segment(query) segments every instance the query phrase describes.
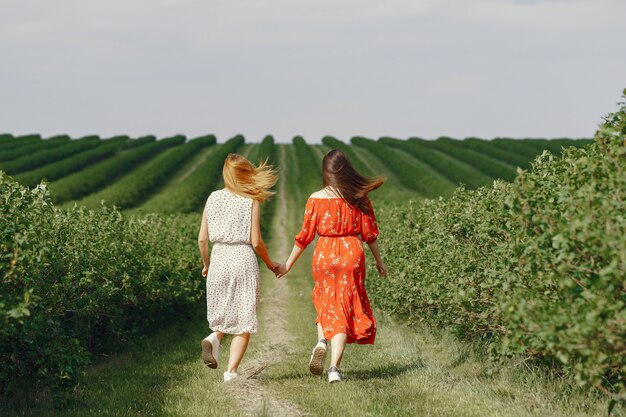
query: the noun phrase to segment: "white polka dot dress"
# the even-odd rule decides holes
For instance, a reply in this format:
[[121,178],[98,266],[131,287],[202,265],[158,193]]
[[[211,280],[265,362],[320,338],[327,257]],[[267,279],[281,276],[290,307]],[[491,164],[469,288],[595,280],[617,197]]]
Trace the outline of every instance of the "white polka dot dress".
[[209,269],[206,282],[207,296],[207,319],[212,330],[229,334],[256,333],[258,324],[256,312],[259,296],[259,282],[260,276],[257,258],[252,246],[250,237],[252,208],[253,200],[236,194],[226,189],[221,189],[210,194],[205,205],[209,237],[212,244]]

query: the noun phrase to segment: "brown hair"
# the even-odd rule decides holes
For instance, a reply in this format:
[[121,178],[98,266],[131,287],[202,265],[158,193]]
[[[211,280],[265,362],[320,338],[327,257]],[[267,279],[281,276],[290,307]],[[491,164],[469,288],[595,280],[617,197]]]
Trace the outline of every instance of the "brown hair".
[[231,153],[227,157],[224,163],[223,172],[224,183],[226,188],[236,194],[251,198],[262,203],[275,193],[269,189],[277,182],[277,175],[273,167],[265,161],[260,162],[257,167],[244,157],[238,154]]
[[356,207],[364,213],[369,215],[370,209],[369,204],[368,193],[373,190],[379,187],[385,182],[386,178],[378,176],[370,178],[362,175],[354,169],[346,154],[337,149],[333,149],[324,156],[322,164],[323,178],[324,186],[330,186],[339,191],[341,198],[349,204]]

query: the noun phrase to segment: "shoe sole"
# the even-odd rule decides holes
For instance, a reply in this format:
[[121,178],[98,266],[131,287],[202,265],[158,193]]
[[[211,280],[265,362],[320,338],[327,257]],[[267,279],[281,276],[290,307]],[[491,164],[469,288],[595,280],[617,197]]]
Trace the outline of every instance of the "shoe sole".
[[329,383],[333,383],[342,382],[342,378],[340,377],[332,377],[330,378],[329,379]]
[[316,375],[320,375],[323,373],[323,369],[325,354],[326,352],[324,348],[317,347],[313,350],[311,359],[309,365],[309,369],[312,374]]
[[213,369],[217,368],[217,362],[212,353],[213,349],[212,343],[207,340],[202,340],[201,344],[202,348],[202,359],[205,365]]

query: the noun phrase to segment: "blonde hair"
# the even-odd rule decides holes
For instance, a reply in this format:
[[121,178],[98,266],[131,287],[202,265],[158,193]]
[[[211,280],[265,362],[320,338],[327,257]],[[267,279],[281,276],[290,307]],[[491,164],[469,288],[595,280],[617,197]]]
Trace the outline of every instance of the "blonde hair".
[[223,176],[225,187],[236,194],[251,198],[262,203],[272,196],[276,192],[269,190],[274,186],[277,181],[277,174],[273,167],[265,161],[261,161],[257,167],[244,157],[238,154],[230,153],[225,160],[223,170]]

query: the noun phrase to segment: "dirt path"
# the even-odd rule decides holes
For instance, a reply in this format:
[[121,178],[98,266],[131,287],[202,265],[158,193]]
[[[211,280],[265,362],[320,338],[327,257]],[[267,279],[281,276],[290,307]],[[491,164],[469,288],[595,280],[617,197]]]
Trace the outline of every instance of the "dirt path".
[[[276,397],[264,387],[265,377],[264,372],[267,368],[284,360],[287,355],[293,352],[292,343],[293,339],[287,331],[286,322],[285,305],[288,295],[287,280],[277,278],[261,264],[262,271],[262,290],[261,303],[263,307],[260,319],[260,346],[252,351],[250,356],[245,358],[240,371],[243,377],[235,384],[228,384],[228,391],[235,399],[244,414],[250,416],[256,416],[264,413],[274,416],[299,416],[306,415],[296,405],[287,400]],[[287,228],[287,215],[288,209],[285,188],[286,174],[286,158],[284,150],[280,157],[281,173],[277,195],[278,200],[277,211],[274,217],[273,233],[269,248],[269,252],[273,259],[282,262],[288,257],[292,240]]]

